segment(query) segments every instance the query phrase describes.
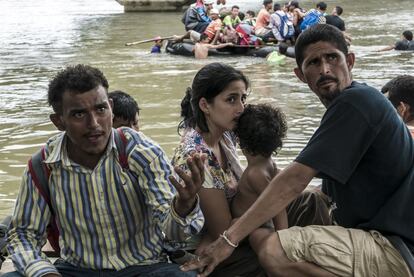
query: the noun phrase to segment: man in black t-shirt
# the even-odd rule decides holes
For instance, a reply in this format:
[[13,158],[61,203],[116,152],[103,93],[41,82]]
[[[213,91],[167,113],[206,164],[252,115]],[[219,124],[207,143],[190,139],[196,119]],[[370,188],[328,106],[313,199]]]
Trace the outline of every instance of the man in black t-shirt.
[[[335,27],[319,24],[309,28],[300,35],[295,46],[296,61],[298,66],[294,71],[298,78],[307,84],[327,109],[318,128],[306,146],[294,161],[273,179],[251,208],[202,253],[199,259],[181,268],[185,270],[204,268],[201,277],[209,273],[220,261],[229,256],[240,241],[247,236],[259,244],[258,257],[269,276],[375,276],[379,277],[398,276],[411,276],[409,269],[402,256],[388,238],[391,234],[403,240],[408,247],[414,245],[414,143],[406,127],[391,104],[379,91],[365,84],[353,81],[351,72],[355,61],[354,53],[349,53],[343,34]],[[293,227],[270,234],[259,227],[285,207],[302,192],[315,176],[323,178],[323,191],[329,195],[336,204],[333,213],[337,226],[321,226]]]
[[326,20],[326,24],[332,25],[338,28],[339,30],[344,31],[345,31],[345,24],[343,20],[340,17],[343,11],[342,7],[338,6],[336,6],[333,10],[331,15],[329,15],[325,16]]
[[414,51],[414,47],[413,34],[411,31],[407,30],[402,33],[402,35],[401,40],[398,41],[394,44],[386,47],[379,50],[377,51],[379,52],[392,50],[409,51]]
[[336,27],[340,30],[341,30],[343,35],[344,35],[348,45],[350,45],[352,41],[352,40],[351,36],[347,33],[345,27],[345,23],[341,17],[340,16],[343,12],[343,8],[339,6],[336,6],[333,10],[331,15],[327,15],[325,16],[326,20],[326,24],[328,24]]

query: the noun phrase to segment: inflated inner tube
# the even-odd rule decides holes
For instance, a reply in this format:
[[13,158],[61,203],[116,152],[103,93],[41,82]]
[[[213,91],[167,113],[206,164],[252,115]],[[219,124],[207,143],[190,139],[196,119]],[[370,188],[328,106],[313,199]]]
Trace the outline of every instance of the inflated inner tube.
[[[166,52],[175,55],[190,56],[194,56],[194,43],[186,41],[184,42],[178,42],[168,41],[166,48]],[[209,55],[233,55],[234,53],[232,48],[230,47],[224,47],[226,48],[218,49],[209,49],[208,51]]]
[[[276,44],[275,46],[266,46],[257,48],[227,47],[220,49],[209,49],[209,55],[238,55],[247,56],[262,57],[264,58],[272,52],[277,50],[278,52],[279,48]],[[194,56],[194,43],[188,41],[182,42],[178,42],[168,41],[166,48],[166,52],[174,55],[189,56]],[[285,55],[289,57],[293,58],[295,57],[294,48],[293,46],[289,46]]]

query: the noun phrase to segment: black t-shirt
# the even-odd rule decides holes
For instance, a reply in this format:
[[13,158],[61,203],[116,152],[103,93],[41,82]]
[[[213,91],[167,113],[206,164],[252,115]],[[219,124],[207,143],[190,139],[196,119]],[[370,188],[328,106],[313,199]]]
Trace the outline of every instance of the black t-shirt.
[[414,143],[407,128],[389,101],[377,90],[364,84],[353,82],[351,86],[347,88],[331,103],[323,117],[320,125],[306,146],[295,160],[319,171],[319,177],[323,178],[323,190],[336,202],[337,208],[333,211],[335,219],[339,225],[349,228],[356,228],[368,230],[377,230],[385,234],[395,234],[400,236],[408,243],[414,246]]
[[404,39],[402,40],[400,40],[395,43],[395,50],[401,50],[403,51],[408,50],[409,46],[409,41]]
[[413,51],[414,51],[414,41],[410,41],[408,45],[408,49],[406,50]]
[[332,25],[338,28],[339,30],[344,31],[345,31],[345,24],[343,20],[338,16],[334,15],[328,15],[324,17],[326,18],[326,24]]

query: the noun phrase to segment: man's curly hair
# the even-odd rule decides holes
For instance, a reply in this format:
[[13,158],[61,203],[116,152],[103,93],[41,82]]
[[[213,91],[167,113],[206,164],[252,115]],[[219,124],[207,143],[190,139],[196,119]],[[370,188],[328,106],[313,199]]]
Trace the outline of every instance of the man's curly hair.
[[272,153],[277,154],[277,152],[282,146],[282,139],[286,136],[287,128],[287,124],[285,116],[280,109],[271,106],[267,104],[260,104],[256,105],[247,105],[239,119],[235,132],[239,139],[240,147],[244,150],[248,151],[251,155],[261,155],[265,157],[270,157]]
[[59,71],[54,78],[50,81],[48,91],[48,103],[53,109],[55,113],[62,113],[62,100],[64,92],[68,91],[76,93],[83,93],[92,90],[101,84],[107,91],[109,86],[107,80],[103,74],[99,69],[87,65],[81,64],[73,66],[69,66],[63,70]]

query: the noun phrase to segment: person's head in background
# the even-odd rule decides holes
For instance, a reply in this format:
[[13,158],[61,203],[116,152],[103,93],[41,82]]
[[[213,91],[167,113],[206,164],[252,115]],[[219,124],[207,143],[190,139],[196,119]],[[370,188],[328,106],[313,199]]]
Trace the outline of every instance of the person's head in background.
[[402,35],[403,38],[409,41],[412,41],[413,39],[413,33],[411,31],[407,30],[403,32]]
[[238,14],[240,20],[243,21],[245,18],[245,13],[241,12],[239,12],[239,16]]
[[285,12],[289,12],[289,2],[285,2],[283,5],[282,11],[283,10]]
[[268,11],[270,11],[272,9],[273,1],[274,0],[264,0],[263,3],[264,8]]
[[289,7],[293,9],[293,10],[297,8],[300,9],[299,2],[294,0],[295,1],[290,1],[289,3]]
[[113,100],[113,112],[112,110],[114,116],[113,121],[113,128],[125,127],[129,127],[139,132],[139,113],[140,109],[136,101],[128,94],[122,91],[116,90],[118,91],[113,91],[108,94],[109,98]]
[[249,10],[247,11],[246,12],[246,19],[254,18],[255,16],[255,12],[250,10]]
[[279,45],[278,50],[280,54],[285,55],[286,55],[288,47],[288,46],[285,42],[281,42]]
[[332,14],[333,15],[335,15],[340,16],[343,12],[343,8],[339,6],[337,6],[333,9]]
[[381,91],[386,95],[406,124],[414,125],[414,76],[406,75],[402,75],[394,78],[382,87]]
[[327,8],[327,4],[324,2],[318,2],[316,6],[316,7],[320,12],[325,13]]
[[231,17],[234,19],[238,17],[239,15],[239,10],[240,10],[239,6],[235,5],[233,7],[232,5],[231,12]]
[[159,39],[161,40],[157,40],[153,43],[157,46],[162,47],[162,44],[163,40]]

